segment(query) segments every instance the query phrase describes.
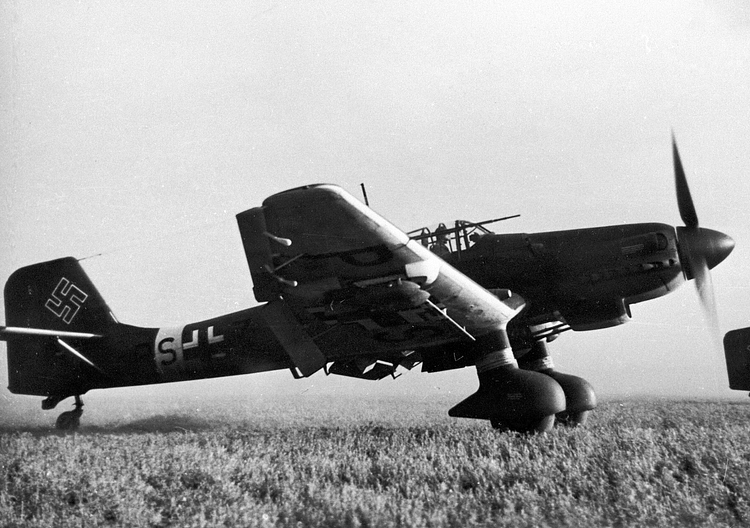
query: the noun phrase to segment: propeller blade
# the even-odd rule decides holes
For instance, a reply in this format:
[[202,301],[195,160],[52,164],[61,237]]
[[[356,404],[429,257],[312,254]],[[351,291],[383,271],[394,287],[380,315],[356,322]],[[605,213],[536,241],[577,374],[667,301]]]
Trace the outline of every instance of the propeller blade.
[[713,340],[717,350],[722,350],[722,337],[719,325],[719,321],[712,278],[707,264],[705,259],[700,258],[693,262],[695,275],[695,283],[706,322],[709,327]]
[[690,228],[697,228],[699,223],[693,200],[688,185],[677,147],[675,138],[673,133],[672,137],[673,159],[675,178],[675,182],[678,205],[680,215],[685,225]]
[[[717,361],[716,365],[723,363],[723,343],[719,322],[714,290],[710,270],[724,260],[734,249],[734,241],[726,234],[716,231],[699,227],[699,221],[678,150],[674,134],[672,132],[672,146],[676,193],[679,211],[685,227],[677,227],[678,250],[683,270],[687,279],[694,279],[704,317],[710,332]],[[715,371],[717,386],[721,386],[719,372]]]
[[709,328],[709,333],[711,337],[714,359],[712,368],[713,372],[715,387],[722,390],[725,386],[722,366],[725,360],[723,350],[723,342],[719,322],[712,279],[707,262],[695,262],[695,267],[696,271],[695,280],[696,287],[706,323]]

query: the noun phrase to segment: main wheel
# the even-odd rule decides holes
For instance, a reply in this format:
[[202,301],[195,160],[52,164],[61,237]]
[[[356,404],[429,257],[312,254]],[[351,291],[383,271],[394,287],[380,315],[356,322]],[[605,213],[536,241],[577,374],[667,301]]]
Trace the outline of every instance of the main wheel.
[[509,431],[527,434],[547,433],[553,429],[555,424],[555,415],[553,414],[536,419],[532,419],[525,422],[515,422],[502,421],[498,419],[491,419],[490,421],[493,428],[502,431]]
[[585,411],[573,412],[566,411],[557,414],[557,424],[572,427],[585,426],[591,411]]

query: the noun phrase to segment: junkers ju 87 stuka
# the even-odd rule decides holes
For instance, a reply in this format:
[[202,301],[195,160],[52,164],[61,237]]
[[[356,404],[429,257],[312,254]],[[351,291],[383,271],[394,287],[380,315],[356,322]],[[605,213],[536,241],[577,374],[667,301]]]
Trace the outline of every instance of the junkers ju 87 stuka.
[[596,406],[595,390],[584,379],[556,370],[546,345],[564,331],[598,330],[627,322],[631,305],[667,294],[688,280],[694,280],[709,317],[716,318],[709,270],[724,260],[735,246],[730,236],[700,226],[676,147],[673,142],[677,202],[684,226],[676,227],[661,223],[628,224],[539,233],[493,234],[484,222],[457,221],[434,230],[419,229],[406,234],[336,185],[311,185],[281,192],[266,199],[262,205],[236,215],[258,306],[206,320],[168,328],[142,328],[118,322],[76,259],[71,257],[26,266],[12,274],[5,287],[6,326],[0,328],[0,338],[7,341],[10,392],[44,397],[41,408],[48,409],[73,396],[75,408],[59,416],[56,427],[67,429],[78,427],[83,405],[81,398],[88,390],[247,374],[287,368],[296,379],[318,372],[377,380],[420,365],[424,373],[475,367],[480,381],[478,390],[449,410],[451,416],[488,420],[496,428],[517,431],[547,431],[557,423],[581,425]]

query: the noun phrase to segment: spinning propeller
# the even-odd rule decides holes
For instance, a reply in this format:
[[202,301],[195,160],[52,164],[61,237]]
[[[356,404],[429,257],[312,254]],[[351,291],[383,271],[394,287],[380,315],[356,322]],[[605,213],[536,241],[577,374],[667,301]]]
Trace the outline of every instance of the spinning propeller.
[[680,158],[675,139],[673,134],[672,141],[676,191],[680,215],[686,227],[676,227],[678,242],[678,249],[681,263],[687,279],[694,279],[704,313],[716,342],[720,344],[721,340],[718,318],[711,275],[709,270],[720,263],[730,254],[734,247],[734,240],[726,234],[713,230],[700,227],[698,218]]

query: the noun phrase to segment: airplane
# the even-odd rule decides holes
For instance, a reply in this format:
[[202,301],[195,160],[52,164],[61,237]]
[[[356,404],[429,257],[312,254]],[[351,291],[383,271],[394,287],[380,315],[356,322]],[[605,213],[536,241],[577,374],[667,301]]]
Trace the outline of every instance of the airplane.
[[488,420],[494,428],[518,432],[547,432],[556,424],[583,425],[597,404],[594,388],[584,379],[557,371],[546,345],[567,330],[588,331],[620,325],[631,319],[630,305],[668,294],[686,281],[694,279],[707,314],[716,319],[709,272],[732,252],[734,241],[724,233],[700,227],[674,138],[672,144],[678,207],[685,226],[675,227],[660,223],[627,224],[540,233],[493,234],[486,226],[492,222],[456,221],[453,227],[423,228],[406,234],[336,184],[314,184],[270,195],[261,205],[235,215],[259,306],[202,321],[166,328],[145,328],[119,323],[75,257],[68,257],[23,267],[9,277],[4,292],[7,326],[0,327],[0,339],[6,340],[10,392],[44,397],[41,409],[49,410],[73,396],[75,408],[58,416],[57,429],[77,429],[83,409],[82,395],[93,389],[143,385],[289,369],[295,378],[309,377],[318,371],[368,380],[396,377],[399,367],[431,373],[474,366],[480,383],[476,392],[450,409],[449,416]]

